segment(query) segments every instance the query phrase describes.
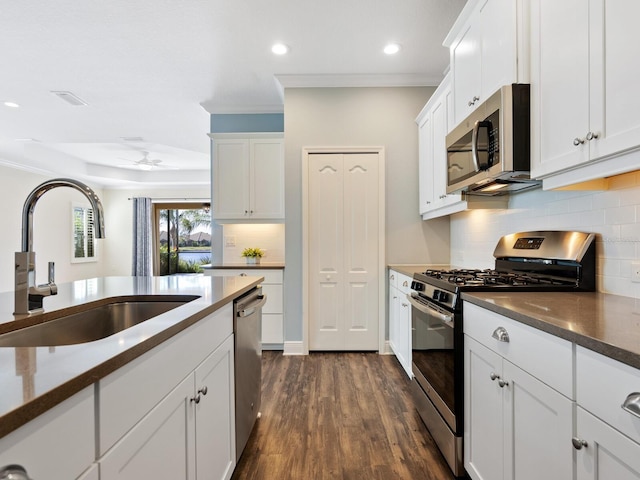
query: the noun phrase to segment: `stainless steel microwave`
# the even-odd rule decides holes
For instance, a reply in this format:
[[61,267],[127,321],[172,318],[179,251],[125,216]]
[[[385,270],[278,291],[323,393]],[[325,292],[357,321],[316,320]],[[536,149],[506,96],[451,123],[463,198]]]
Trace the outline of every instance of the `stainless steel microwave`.
[[499,195],[520,191],[538,186],[541,182],[530,179],[530,86],[526,84],[513,84],[502,87],[448,134],[446,138],[447,152],[447,193],[462,192],[479,195]]

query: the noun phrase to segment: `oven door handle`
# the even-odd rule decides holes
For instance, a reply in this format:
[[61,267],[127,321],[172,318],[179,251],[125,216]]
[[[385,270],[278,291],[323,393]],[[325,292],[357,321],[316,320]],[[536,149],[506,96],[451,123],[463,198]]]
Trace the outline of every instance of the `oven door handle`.
[[440,320],[448,326],[453,327],[454,321],[453,315],[449,315],[441,313],[437,310],[425,305],[414,298],[412,294],[407,294],[407,298],[411,305],[415,308],[421,312],[436,318]]

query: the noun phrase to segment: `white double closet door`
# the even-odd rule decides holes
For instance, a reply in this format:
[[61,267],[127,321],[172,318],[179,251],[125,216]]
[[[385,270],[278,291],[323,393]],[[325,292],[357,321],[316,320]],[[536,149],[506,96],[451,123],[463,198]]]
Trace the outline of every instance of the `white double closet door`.
[[308,270],[308,310],[309,350],[378,350],[380,325],[380,265],[384,258],[381,254],[384,244],[383,230],[384,216],[380,195],[384,196],[380,175],[384,175],[384,169],[380,161],[381,153],[313,153],[308,155],[307,253]]

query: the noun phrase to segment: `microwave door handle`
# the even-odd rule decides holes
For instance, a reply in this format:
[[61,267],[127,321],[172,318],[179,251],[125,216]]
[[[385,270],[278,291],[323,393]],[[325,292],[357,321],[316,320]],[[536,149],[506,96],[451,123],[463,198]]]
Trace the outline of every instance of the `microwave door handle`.
[[[472,158],[476,172],[489,169],[492,164],[492,159],[488,157],[488,161],[484,164],[480,164],[479,158],[478,151],[479,132],[481,128],[486,128],[488,131],[488,137],[491,142],[492,130],[492,125],[491,121],[484,120],[482,121],[476,121],[473,128],[472,133]],[[491,152],[488,151],[488,156],[491,157]],[[489,150],[489,145],[487,147]]]

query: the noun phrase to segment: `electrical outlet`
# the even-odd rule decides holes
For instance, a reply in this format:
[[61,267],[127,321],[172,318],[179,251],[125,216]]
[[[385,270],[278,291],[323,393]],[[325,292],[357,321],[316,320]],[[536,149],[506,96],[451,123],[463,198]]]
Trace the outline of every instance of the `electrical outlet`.
[[236,237],[234,236],[225,236],[225,247],[235,247],[236,245]]
[[640,282],[640,261],[635,261],[631,262],[631,278],[632,282]]

